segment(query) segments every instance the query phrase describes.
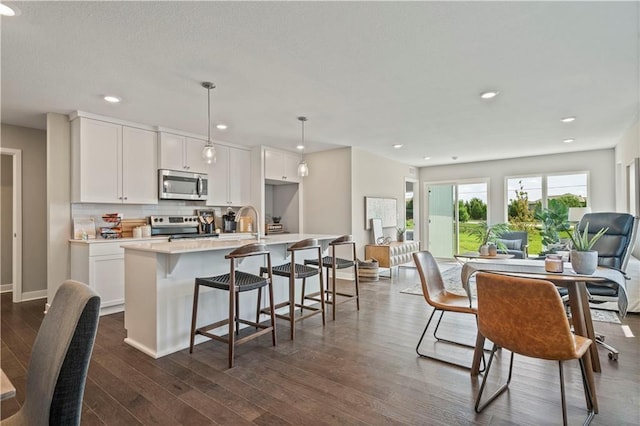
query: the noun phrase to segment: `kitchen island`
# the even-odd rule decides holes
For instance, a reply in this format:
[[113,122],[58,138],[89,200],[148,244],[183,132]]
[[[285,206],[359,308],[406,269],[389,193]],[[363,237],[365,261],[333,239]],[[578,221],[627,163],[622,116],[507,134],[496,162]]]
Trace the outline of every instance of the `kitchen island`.
[[[230,262],[224,257],[233,250],[257,240],[204,239],[200,240],[180,240],[169,242],[146,242],[124,246],[125,274],[125,328],[127,332],[126,343],[154,358],[158,358],[189,347],[190,329],[195,278],[229,273]],[[286,249],[289,244],[308,238],[317,239],[325,252],[329,242],[339,236],[335,235],[301,234],[268,235],[260,240],[271,253],[272,265],[278,265],[291,260]],[[200,289],[198,311],[198,324],[206,324],[215,322],[228,317],[228,293],[219,289]],[[244,318],[255,318],[257,305],[257,292],[247,292],[240,296],[240,312]],[[239,264],[239,270],[256,274],[264,263],[262,259],[247,258]],[[279,277],[275,277],[274,294],[276,303],[288,298],[288,285],[279,285]],[[307,284],[308,290],[319,289],[318,281],[311,279]],[[196,344],[208,340],[202,336],[196,336]],[[220,335],[226,334],[227,328],[222,326],[219,331]],[[296,256],[296,260],[302,262],[304,258]],[[309,257],[314,256],[310,250]]]

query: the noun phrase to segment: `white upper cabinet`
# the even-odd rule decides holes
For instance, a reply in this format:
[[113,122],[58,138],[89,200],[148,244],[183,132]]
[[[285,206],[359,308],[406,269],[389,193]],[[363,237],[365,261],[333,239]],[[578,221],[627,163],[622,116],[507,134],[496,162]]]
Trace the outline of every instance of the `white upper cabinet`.
[[265,149],[264,153],[265,165],[265,179],[269,180],[282,181],[296,183],[300,182],[300,178],[297,174],[297,169],[300,159],[300,157],[295,154],[282,151],[277,151],[269,149]]
[[207,203],[210,206],[241,206],[250,204],[251,160],[251,154],[248,150],[219,145],[215,145],[216,153],[216,162],[210,165],[208,173],[209,181],[209,193]]
[[208,165],[202,158],[202,150],[207,142],[203,140],[165,132],[160,132],[159,168],[197,173],[207,173]]
[[71,170],[72,198],[74,202],[157,204],[157,141],[156,132],[83,117],[78,117],[72,120],[72,166]]

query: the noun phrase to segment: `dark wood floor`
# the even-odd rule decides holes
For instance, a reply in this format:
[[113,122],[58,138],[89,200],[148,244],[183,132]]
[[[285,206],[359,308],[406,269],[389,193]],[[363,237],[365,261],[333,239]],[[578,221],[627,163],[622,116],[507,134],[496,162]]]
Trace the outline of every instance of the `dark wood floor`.
[[[123,313],[101,317],[84,397],[82,424],[216,424],[233,425],[408,424],[412,425],[507,424],[529,425],[562,424],[557,363],[517,357],[511,389],[481,414],[474,413],[473,403],[480,382],[464,369],[417,357],[415,346],[430,311],[422,297],[399,292],[417,282],[413,269],[403,269],[391,282],[387,279],[361,284],[361,310],[357,312],[353,303],[339,305],[337,319],[322,327],[319,315],[298,324],[295,342],[290,341],[287,323],[278,322],[278,346],[273,348],[267,335],[238,347],[234,369],[226,369],[226,348],[219,342],[202,343],[191,356],[187,350],[155,360],[122,343],[125,336]],[[619,325],[598,322],[595,327],[622,351],[618,363],[607,360],[606,351],[600,350],[604,370],[596,378],[600,412],[592,423],[600,425],[640,425],[640,347],[637,337],[625,339]],[[32,344],[42,319],[43,300],[12,305],[10,293],[1,296],[1,366],[17,388],[17,397],[1,403],[1,419],[18,411],[25,398],[25,375]],[[570,361],[565,371],[570,424],[579,424],[586,414],[578,364]],[[442,333],[473,342],[473,322],[458,315],[450,315]],[[640,335],[640,315],[629,315],[624,321],[636,336]],[[451,356],[452,349],[445,344],[427,344],[424,350],[435,349],[440,356]],[[501,373],[506,373],[506,352],[500,360]],[[470,350],[458,353],[462,360],[470,361]]]

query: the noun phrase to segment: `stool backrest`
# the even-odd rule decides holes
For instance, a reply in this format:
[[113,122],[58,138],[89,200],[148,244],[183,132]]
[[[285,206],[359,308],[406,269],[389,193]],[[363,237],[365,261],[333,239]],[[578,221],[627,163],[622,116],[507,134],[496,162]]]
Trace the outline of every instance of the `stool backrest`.
[[270,253],[266,249],[265,243],[251,243],[240,247],[234,250],[225,256],[225,259],[233,259],[240,258],[257,255],[262,255]]
[[566,360],[577,358],[573,335],[570,330],[563,303],[555,285],[548,281],[490,273],[478,273],[476,277],[478,302],[477,313],[479,331],[488,339],[507,350],[527,356],[550,360]]
[[318,248],[319,246],[317,239],[304,239],[293,244],[286,250],[290,251],[294,251],[303,250],[314,248]]
[[356,259],[357,259],[356,252],[356,244],[353,240],[351,235],[344,235],[331,241],[328,245],[331,247],[332,257],[336,258],[336,247],[342,245],[352,245],[352,261],[357,264]]

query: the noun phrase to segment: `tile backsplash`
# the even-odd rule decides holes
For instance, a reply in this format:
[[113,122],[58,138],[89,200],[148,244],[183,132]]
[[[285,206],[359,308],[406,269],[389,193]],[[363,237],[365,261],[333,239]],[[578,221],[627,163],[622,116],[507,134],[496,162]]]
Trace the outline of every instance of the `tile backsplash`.
[[[216,227],[221,227],[222,215],[227,212],[227,207],[213,207],[195,203],[175,201],[163,201],[156,205],[107,204],[76,203],[71,205],[71,210],[72,218],[85,217],[92,217],[96,219],[97,224],[104,213],[120,213],[123,219],[137,219],[160,215],[175,215],[180,216],[195,215],[198,210],[214,210]],[[232,209],[237,211],[237,208]]]

